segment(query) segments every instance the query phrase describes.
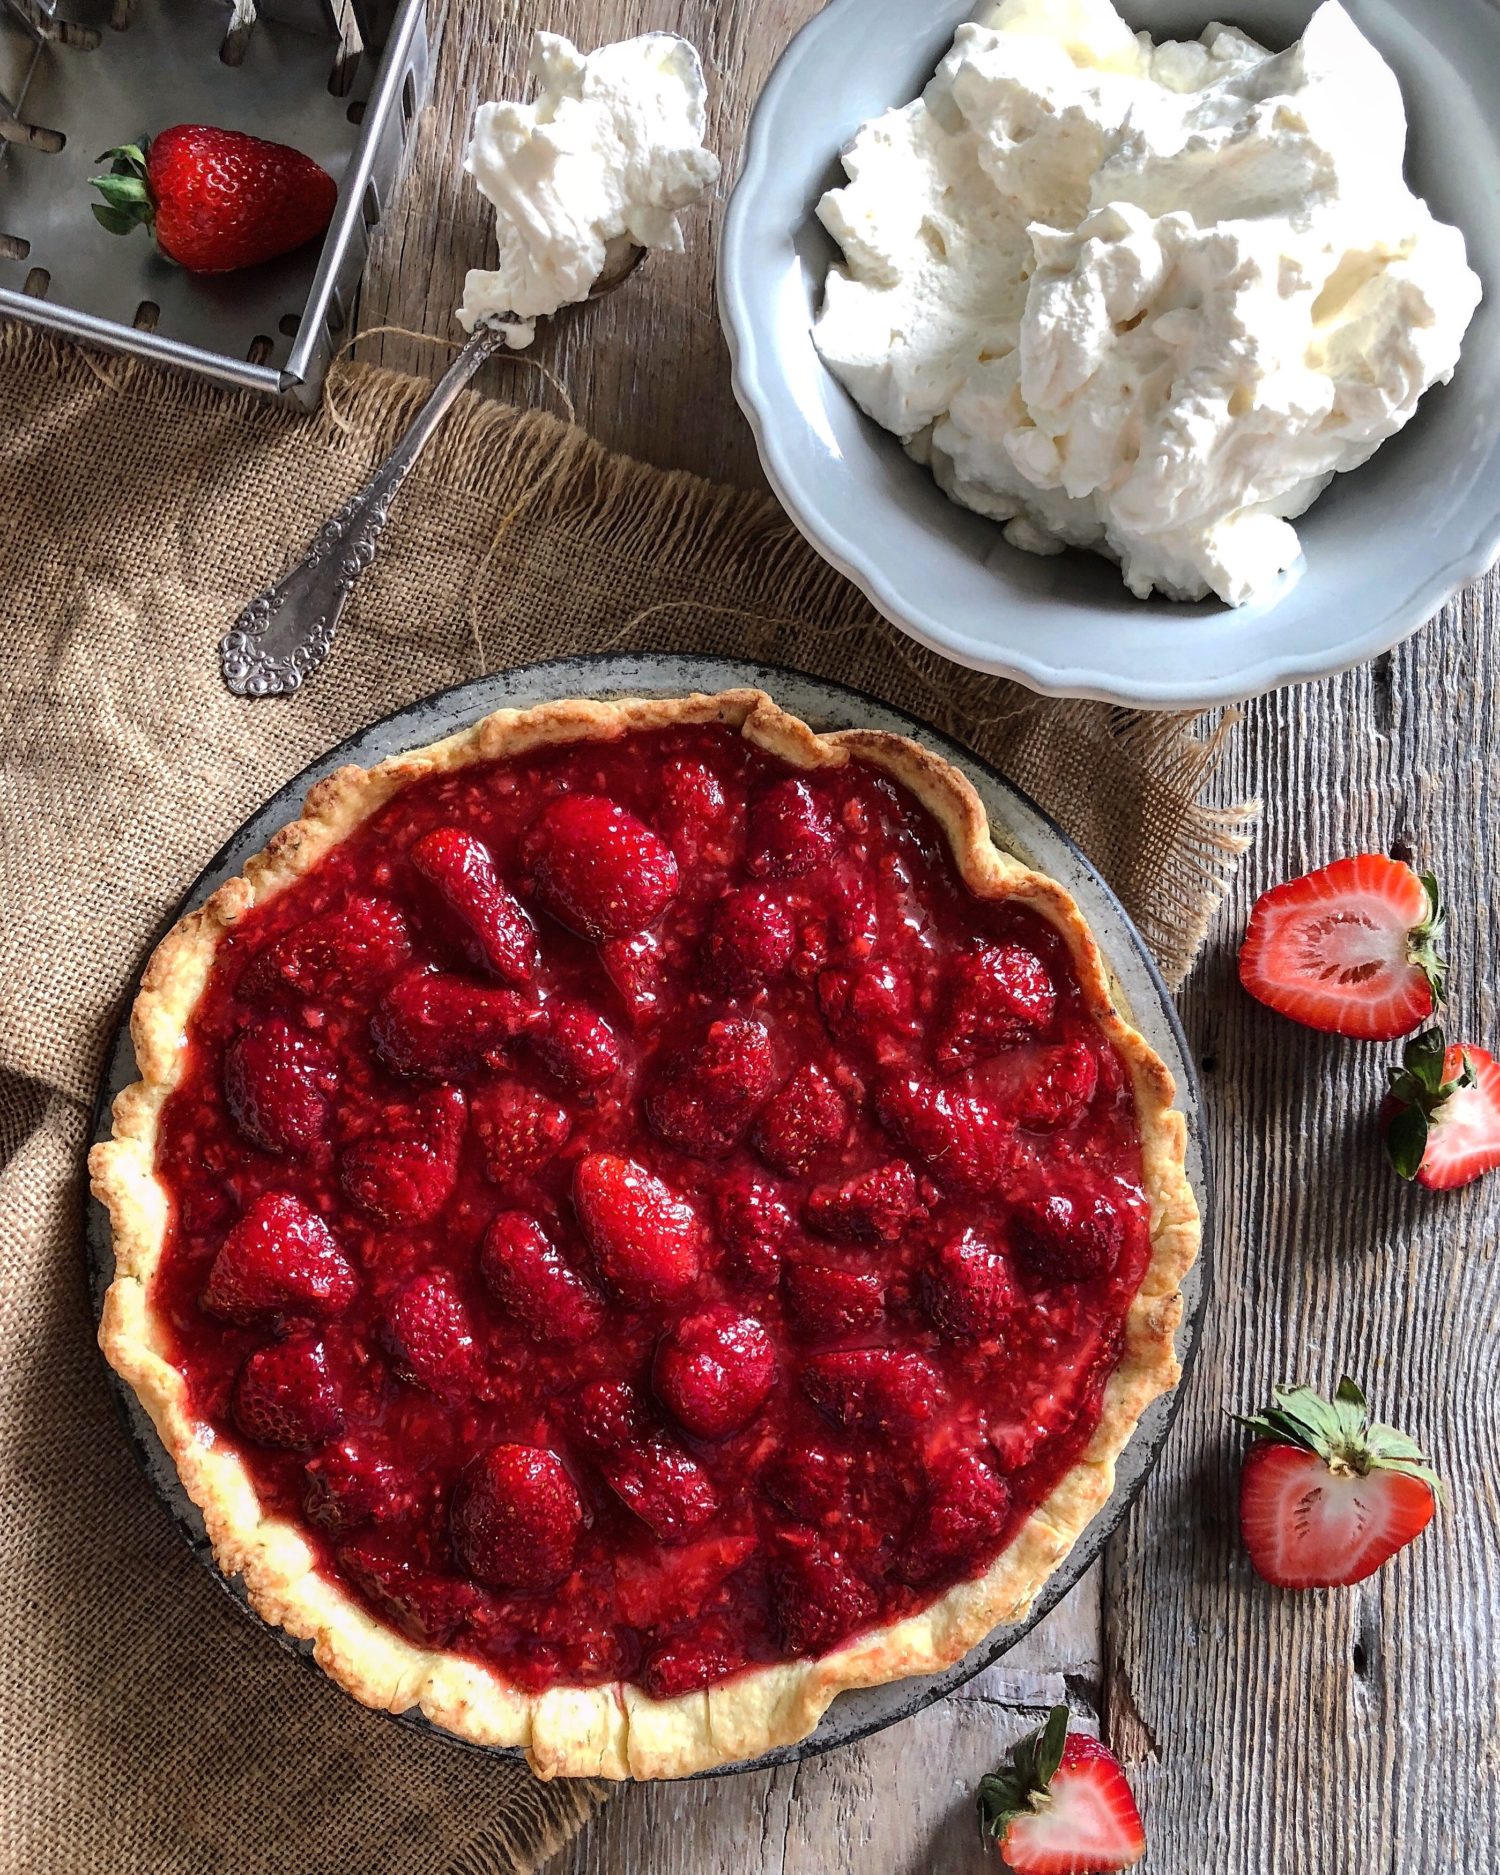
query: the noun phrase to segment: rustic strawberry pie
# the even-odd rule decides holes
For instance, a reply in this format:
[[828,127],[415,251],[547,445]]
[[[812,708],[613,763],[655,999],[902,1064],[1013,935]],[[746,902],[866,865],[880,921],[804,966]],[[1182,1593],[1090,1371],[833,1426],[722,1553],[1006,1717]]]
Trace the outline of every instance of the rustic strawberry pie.
[[320,783],[299,820],[167,937],[148,968],[132,1022],[140,1071],[91,1167],[117,1246],[100,1342],[147,1407],[208,1527],[221,1567],[363,1702],[424,1713],[470,1741],[524,1745],[541,1775],[667,1776],[749,1757],[806,1734],[838,1691],[941,1668],[1026,1607],[1112,1489],[1114,1463],[1146,1404],[1174,1383],[1179,1280],[1197,1252],[1198,1222],[1169,1072],[1112,1006],[1097,946],[1063,889],[996,851],[969,783],[918,745],[873,731],[818,736],[755,690],[667,702],[569,703],[499,713],[438,746]]

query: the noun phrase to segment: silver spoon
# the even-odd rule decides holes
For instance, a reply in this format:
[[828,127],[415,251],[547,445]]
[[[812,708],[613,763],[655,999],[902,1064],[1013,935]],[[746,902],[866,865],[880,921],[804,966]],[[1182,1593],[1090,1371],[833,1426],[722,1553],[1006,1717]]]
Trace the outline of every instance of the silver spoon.
[[[218,644],[224,685],[235,695],[252,699],[294,693],[326,660],[345,607],[361,574],[373,561],[380,536],[402,484],[455,398],[488,359],[506,349],[506,320],[478,324],[396,446],[367,482],[322,526],[306,554],[294,567],[250,602]],[[597,298],[619,286],[645,258],[645,249],[623,241],[615,245],[587,298]]]

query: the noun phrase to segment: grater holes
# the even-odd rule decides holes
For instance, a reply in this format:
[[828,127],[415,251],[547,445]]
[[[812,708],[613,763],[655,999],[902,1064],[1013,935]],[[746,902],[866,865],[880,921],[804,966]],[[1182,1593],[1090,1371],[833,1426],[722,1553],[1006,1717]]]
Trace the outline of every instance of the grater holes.
[[66,136],[62,132],[41,126],[27,124],[7,115],[0,114],[0,141],[30,148],[44,154],[59,153],[66,146]]
[[160,308],[157,303],[148,299],[141,302],[137,308],[132,320],[133,327],[137,330],[150,333],[155,331],[160,317]]
[[32,21],[38,36],[49,43],[75,50],[89,51],[97,48],[103,36],[99,29],[71,21],[52,18],[45,18]]
[[257,335],[252,341],[246,353],[247,362],[253,365],[263,365],[268,361],[274,348],[274,340],[266,335]]
[[281,334],[289,338],[295,338],[300,330],[301,322],[300,314],[289,313],[282,316],[278,323],[278,329]]
[[357,126],[362,123],[366,112],[366,101],[362,99],[356,99],[349,104],[346,114],[347,118],[350,123]]
[[109,29],[118,32],[126,31],[134,22],[138,11],[139,0],[112,0],[109,19]]
[[20,261],[26,259],[30,252],[30,241],[22,237],[0,233],[0,260]]
[[257,22],[257,0],[234,0],[234,8],[229,27],[221,44],[219,54],[220,62],[229,67],[237,67],[243,63]]
[[361,213],[365,228],[371,228],[380,221],[382,212],[379,192],[373,179],[367,184],[361,200]]
[[38,266],[30,269],[23,284],[22,291],[27,296],[40,299],[45,297],[50,286],[51,276],[49,270]]
[[404,79],[401,94],[401,103],[403,127],[409,130],[416,111],[416,84],[414,72],[408,70]]
[[352,88],[365,48],[352,0],[330,0],[330,7],[339,35],[339,45],[328,79],[328,89],[331,95],[345,98]]

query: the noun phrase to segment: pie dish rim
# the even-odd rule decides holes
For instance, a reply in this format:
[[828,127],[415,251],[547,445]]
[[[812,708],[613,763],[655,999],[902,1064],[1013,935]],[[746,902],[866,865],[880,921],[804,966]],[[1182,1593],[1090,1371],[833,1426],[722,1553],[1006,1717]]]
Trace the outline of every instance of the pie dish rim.
[[[202,1513],[221,1573],[243,1575],[250,1603],[264,1619],[313,1644],[319,1665],[364,1704],[400,1711],[416,1704],[432,1723],[475,1745],[523,1748],[538,1775],[672,1777],[744,1762],[807,1737],[837,1692],[942,1671],[1001,1625],[1020,1617],[1112,1494],[1114,1465],[1148,1404],[1176,1383],[1180,1285],[1201,1244],[1197,1203],[1184,1166],[1186,1130],[1168,1067],[1111,1004],[1106,970],[1091,930],[1064,887],[1001,853],[990,840],[986,811],[970,780],[943,758],[890,731],[854,728],[820,736],[753,686],[667,698],[567,699],[495,711],[454,734],[367,768],[343,767],[311,788],[302,815],[166,935],[148,964],[130,1024],[143,1077],[116,1098],[114,1136],[89,1155],[96,1193],[110,1210],[117,1264],[99,1329],[106,1356],[149,1414],[186,1491]],[[185,1410],[183,1379],[153,1345],[146,1289],[164,1247],[165,1200],[151,1168],[156,1115],[173,1087],[182,1030],[212,969],[219,937],[253,906],[294,882],[400,789],[428,775],[555,742],[608,738],[630,729],[725,720],[795,766],[820,766],[857,753],[896,774],[939,819],[960,875],[983,896],[1026,896],[1066,937],[1091,1012],[1130,1062],[1152,1205],[1153,1256],[1127,1317],[1127,1348],[1108,1384],[1100,1423],[1083,1455],[981,1577],[951,1589],[914,1615],[866,1634],[824,1656],[762,1667],[681,1698],[656,1702],[631,1685],[519,1693],[481,1663],[407,1640],[364,1610],[333,1581],[319,1575],[294,1522],[262,1515],[246,1470],[229,1444],[215,1446]]]

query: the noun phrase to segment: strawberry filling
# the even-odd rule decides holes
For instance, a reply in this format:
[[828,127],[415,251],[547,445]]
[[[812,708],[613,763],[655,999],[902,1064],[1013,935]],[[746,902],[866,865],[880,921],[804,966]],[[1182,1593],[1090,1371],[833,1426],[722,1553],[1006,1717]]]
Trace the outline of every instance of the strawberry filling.
[[1138,1130],[1125,1065],[1088,1016],[1065,942],[1024,905],[981,903],[961,883],[937,826],[909,794],[864,762],[798,776],[727,729],[708,725],[546,750],[414,784],[228,937],[192,1020],[181,1083],[164,1110],[156,1161],[172,1216],[154,1299],[196,1413],[238,1448],[266,1508],[299,1523],[323,1570],[404,1634],[482,1661],[527,1690],[626,1679],[662,1697],[839,1643],[912,1612],[994,1560],[1088,1442],[1150,1249]]

